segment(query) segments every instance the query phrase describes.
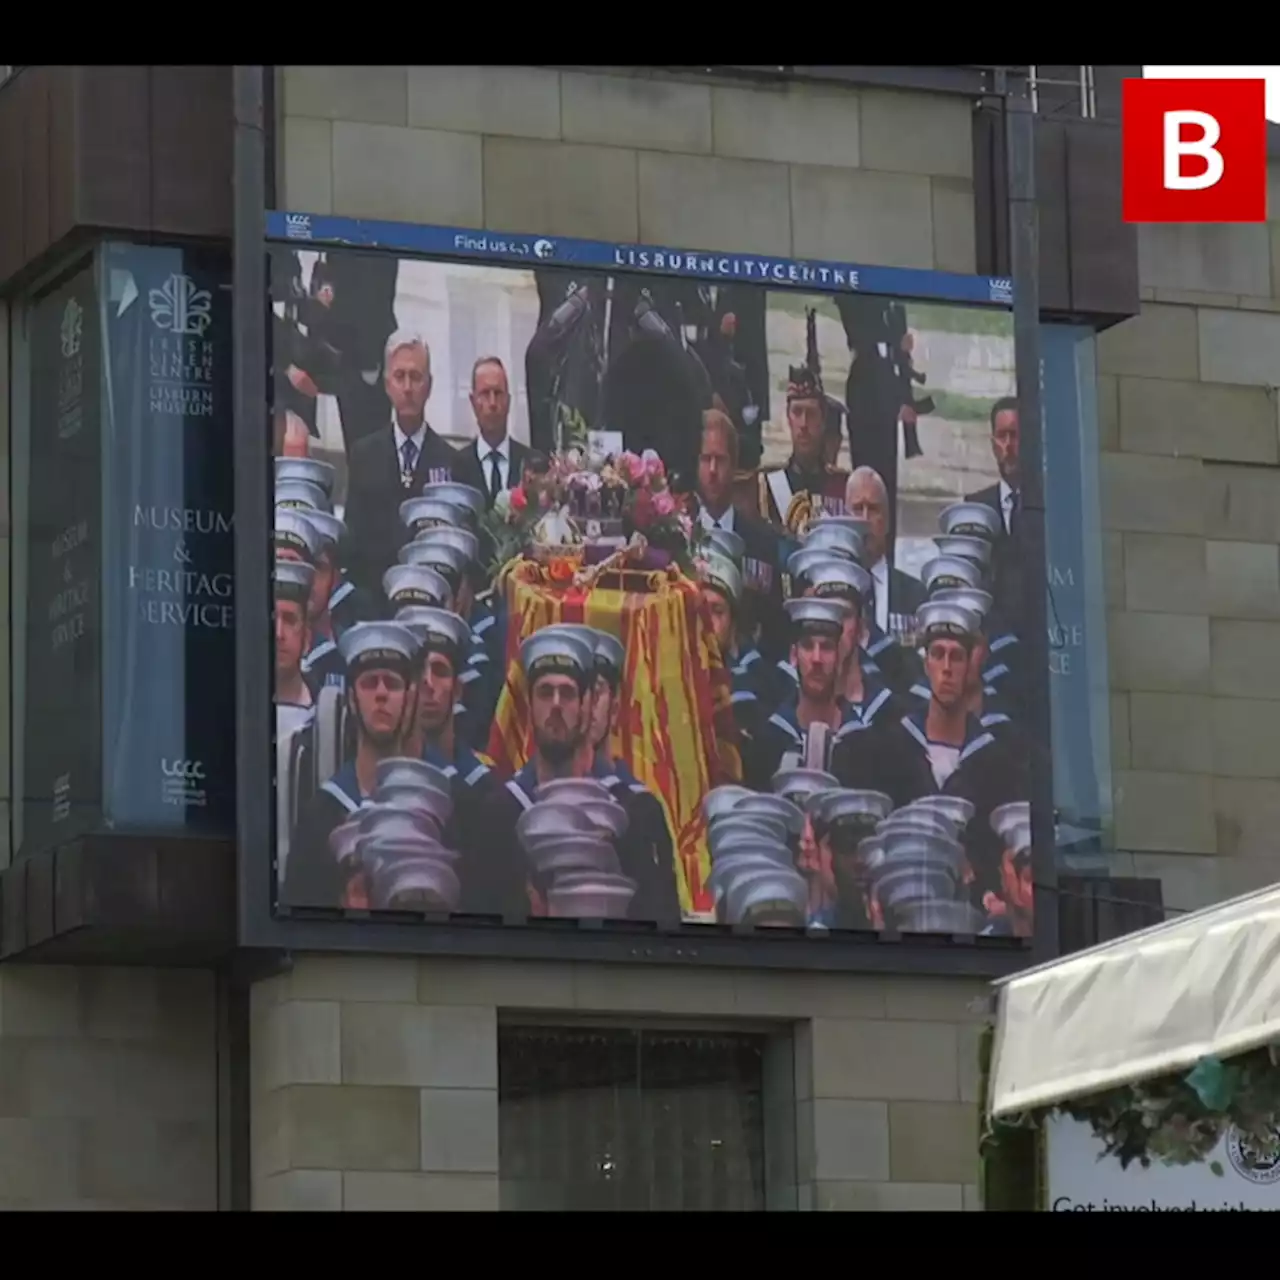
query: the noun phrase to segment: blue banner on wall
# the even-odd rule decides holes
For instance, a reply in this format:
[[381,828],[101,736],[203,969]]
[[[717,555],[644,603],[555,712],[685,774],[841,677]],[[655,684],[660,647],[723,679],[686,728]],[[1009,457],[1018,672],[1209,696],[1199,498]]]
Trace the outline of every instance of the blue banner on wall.
[[103,431],[104,621],[104,733],[107,821],[117,829],[176,829],[221,836],[234,835],[235,786],[232,372],[230,262],[226,252],[113,244],[105,250],[101,286],[106,414]]
[[605,271],[613,270],[820,291],[854,292],[1008,307],[1013,303],[1012,280],[939,271],[784,258],[763,254],[735,253],[506,233],[451,227],[428,226],[277,211],[267,214],[267,238],[297,242],[385,250],[434,257],[491,260],[534,268],[575,265]]
[[1111,825],[1109,698],[1097,467],[1098,450],[1094,332],[1088,326],[1041,325],[1046,515],[1047,603],[1054,784],[1058,854],[1066,867],[1082,871],[1098,865]]

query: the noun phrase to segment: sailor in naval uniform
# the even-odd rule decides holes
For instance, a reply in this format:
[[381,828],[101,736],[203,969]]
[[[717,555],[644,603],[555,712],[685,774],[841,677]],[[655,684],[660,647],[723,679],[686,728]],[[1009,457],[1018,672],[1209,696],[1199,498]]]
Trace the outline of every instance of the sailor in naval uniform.
[[758,497],[760,514],[786,534],[794,537],[804,532],[810,519],[822,514],[839,515],[845,512],[844,501],[848,472],[825,462],[828,411],[827,400],[817,366],[815,316],[809,313],[809,355],[804,365],[790,367],[786,409],[792,449],[788,462],[781,468],[761,469],[758,479]]
[[298,762],[310,740],[310,729],[315,713],[314,697],[304,677],[301,664],[309,644],[307,610],[314,572],[310,565],[300,560],[277,559],[274,571],[275,703],[275,734],[277,754],[277,862],[282,869],[287,862],[289,838],[299,804],[303,799],[304,778]]
[[[585,749],[591,730],[593,693],[597,667],[595,646],[587,637],[553,627],[536,632],[521,643],[520,658],[528,689],[534,751],[528,763],[506,784],[502,830],[509,845],[517,845],[515,826],[521,814],[535,803],[539,785],[555,778],[596,776],[628,811],[628,829],[616,845],[622,872],[636,882],[637,889],[628,910],[628,918],[671,924],[681,919],[672,838],[662,808],[645,788],[638,791],[618,776],[611,761],[597,754],[593,763]],[[544,914],[535,885],[529,899],[533,914]]]
[[980,906],[985,892],[1000,893],[1000,849],[988,823],[993,810],[1006,803],[1028,800],[1030,783],[1027,752],[1011,749],[1009,740],[987,728],[968,709],[967,676],[982,625],[974,614],[956,604],[930,600],[917,611],[916,632],[922,646],[930,699],[878,735],[849,734],[836,749],[832,770],[843,782],[890,795],[897,807],[931,794],[956,795],[972,802],[975,812],[964,833],[965,850],[975,875],[971,888],[974,904]]
[[[1018,685],[1013,675],[1020,647],[1018,639],[1006,631],[999,615],[998,607],[992,601],[982,615],[983,632],[974,655],[976,667],[973,677],[993,700],[998,699],[1002,710],[1010,714],[1018,704]],[[991,601],[987,578],[974,560],[956,555],[940,555],[923,565],[921,575],[930,599],[942,592],[960,590],[980,593],[986,600]]]
[[341,564],[341,550],[346,531],[343,522],[331,513],[313,510],[296,512],[299,516],[309,522],[317,532],[317,549],[314,562],[316,577],[310,604],[311,616],[312,648],[304,662],[308,678],[314,688],[329,684],[342,685],[343,667],[336,645],[337,637],[349,626],[373,616],[373,610],[357,587],[343,575]]
[[699,562],[702,600],[731,683],[731,707],[739,741],[742,774],[748,771],[747,760],[753,750],[763,720],[772,709],[773,682],[770,677],[770,668],[756,646],[742,643],[740,630],[744,584],[737,566],[732,560],[713,552]]
[[1004,702],[1016,705],[1025,695],[1026,664],[1024,648],[1018,636],[1018,615],[1010,598],[1002,598],[1001,560],[1003,527],[1000,516],[983,502],[965,501],[946,508],[939,516],[940,536],[934,539],[941,553],[971,560],[981,571],[981,581],[975,585],[993,595],[993,602],[985,620],[986,639],[983,677],[985,683],[998,689]]
[[849,732],[865,730],[883,719],[888,719],[899,705],[878,666],[867,655],[861,644],[865,617],[872,596],[873,582],[871,575],[860,565],[844,559],[832,557],[806,566],[805,579],[814,599],[838,599],[850,605],[850,613],[844,622],[840,648],[840,668],[837,689],[842,707],[842,722],[835,735],[835,743]]
[[277,457],[273,460],[275,501],[277,506],[298,504],[314,509],[332,513],[336,470],[330,463],[308,457]]
[[347,710],[355,725],[355,753],[302,809],[290,840],[290,856],[281,891],[281,901],[296,907],[337,908],[348,904],[348,879],[330,849],[329,834],[363,806],[376,788],[377,766],[381,760],[402,756],[415,721],[421,645],[414,633],[400,623],[369,622],[353,625],[338,639],[338,648],[345,665]]
[[[988,664],[989,643],[985,630],[992,607],[992,597],[988,591],[967,587],[940,587],[929,596],[931,601],[957,605],[973,614],[979,623],[979,632],[974,645],[966,686],[969,712],[978,718],[983,727],[1004,738],[1018,732],[1016,708],[1006,702],[997,687],[985,679],[984,670]],[[913,697],[926,703],[932,694],[928,685],[923,679],[911,689]]]
[[[306,606],[307,620],[307,651],[303,657],[301,670],[314,697],[329,679],[336,656],[336,648],[326,637],[317,635],[315,628],[316,614],[323,611],[323,578],[317,568],[321,553],[323,536],[313,518],[317,513],[308,509],[277,507],[274,514],[273,540],[276,559],[306,564],[311,570],[310,595]],[[337,681],[341,680],[341,665],[338,661]]]
[[445,576],[454,591],[452,609],[467,621],[473,634],[466,669],[463,674],[460,730],[468,742],[481,751],[487,746],[489,731],[505,681],[507,632],[505,609],[499,609],[491,592],[477,598],[474,590],[480,544],[475,534],[461,528],[431,527],[423,530],[400,551],[401,563],[426,564]]
[[[421,604],[401,606],[395,620],[413,632],[422,645],[416,719],[405,748],[406,755],[418,755],[450,777],[453,802],[452,834],[463,856],[460,876],[462,886],[461,911],[474,914],[503,914],[503,893],[509,891],[521,868],[509,860],[515,855],[494,838],[494,802],[499,786],[490,760],[472,750],[456,733],[454,709],[459,695],[459,680],[471,644],[471,631],[463,617],[444,609]],[[399,566],[401,575],[438,576],[422,567]]]
[[806,597],[789,599],[784,606],[792,627],[791,663],[797,674],[796,695],[778,707],[762,726],[746,784],[754,790],[769,791],[775,772],[796,767],[826,769],[835,733],[845,721],[845,710],[839,695],[841,641],[853,608],[843,600]]

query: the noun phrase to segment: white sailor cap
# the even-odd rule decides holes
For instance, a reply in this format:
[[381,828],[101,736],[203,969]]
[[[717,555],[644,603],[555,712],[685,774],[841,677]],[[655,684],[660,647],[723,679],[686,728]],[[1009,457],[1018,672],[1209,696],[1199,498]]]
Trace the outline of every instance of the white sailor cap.
[[455,527],[466,522],[468,513],[465,507],[438,499],[418,496],[403,501],[398,509],[401,522],[409,531],[412,537],[427,529],[435,527]]
[[319,551],[337,551],[341,546],[346,533],[346,527],[343,521],[331,513],[315,510],[300,512],[301,516],[314,527],[319,537]]
[[276,597],[304,603],[309,596],[315,572],[312,566],[304,562],[277,559],[274,568],[274,593]]
[[274,459],[274,481],[278,486],[281,482],[300,481],[312,484],[321,489],[328,497],[332,497],[336,475],[336,470],[332,464],[314,458],[278,457]]
[[435,540],[421,542],[416,540],[405,545],[399,553],[398,558],[401,565],[425,566],[435,570],[448,582],[451,591],[456,593],[464,578],[470,563],[461,551],[453,545]]
[[970,560],[984,570],[988,568],[991,560],[993,544],[988,539],[965,535],[940,535],[933,539],[940,556],[953,557]]
[[921,605],[916,614],[916,630],[923,644],[927,644],[935,638],[974,639],[980,634],[981,622],[977,615],[955,603],[931,601]]
[[702,582],[727,597],[731,603],[735,604],[741,599],[743,591],[742,575],[737,565],[730,559],[720,554],[712,554],[699,563],[699,574]]
[[804,549],[820,549],[855,560],[861,560],[865,551],[866,535],[862,522],[837,523],[833,519],[813,523],[801,540]]
[[930,595],[930,602],[953,604],[957,605],[976,615],[984,623],[994,603],[993,595],[985,590],[966,588],[943,588]]
[[453,603],[453,591],[444,577],[433,568],[423,565],[396,565],[387,570],[382,579],[383,590],[389,602],[397,609],[408,606],[427,606],[437,608],[447,607]]
[[340,635],[337,642],[340,655],[349,672],[372,668],[400,669],[413,666],[420,650],[419,642],[414,633],[402,624],[384,621],[356,623]]
[[703,540],[709,554],[717,554],[741,566],[746,550],[745,540],[734,531],[717,527],[705,532]]
[[582,684],[595,672],[595,645],[583,637],[546,627],[524,640],[520,648],[520,660],[530,687],[541,676],[551,674],[571,675]]
[[323,488],[309,481],[296,479],[276,482],[274,494],[274,505],[278,508],[290,508],[308,510],[331,511],[331,501]]
[[870,597],[873,587],[873,578],[860,564],[842,558],[828,557],[810,567],[806,575],[809,585],[813,588],[814,596],[819,599],[834,598],[856,601],[860,608]]
[[594,654],[597,674],[603,675],[612,686],[617,687],[621,682],[625,664],[625,650],[620,640],[609,632],[597,629],[594,642]]
[[938,556],[926,562],[921,571],[921,580],[930,594],[937,590],[969,588],[984,589],[984,579],[981,569],[971,561],[951,556]]
[[471,486],[454,481],[428,483],[421,491],[421,497],[443,502],[471,513],[468,523],[475,524],[485,515],[487,507],[486,497],[481,491]]
[[301,510],[277,507],[274,514],[274,545],[277,550],[288,549],[303,555],[308,562],[314,562],[321,549],[322,541],[318,529]]
[[454,660],[456,666],[469,651],[472,633],[469,624],[457,614],[441,608],[416,605],[397,610],[395,621],[409,629],[416,636],[424,651],[443,651]]
[[411,542],[440,544],[452,546],[465,556],[468,562],[473,564],[478,561],[480,550],[479,540],[475,534],[466,529],[453,527],[433,526],[425,529],[413,538]]
[[814,597],[788,599],[783,604],[794,629],[798,632],[831,632],[837,634],[841,631],[844,622],[852,612],[852,606],[840,599],[819,599]]
[[1003,531],[1003,524],[1000,514],[984,503],[967,501],[953,504],[942,511],[939,517],[939,530],[945,536],[959,536],[976,537],[994,541]]
[[829,548],[817,548],[802,547],[789,556],[786,563],[786,570],[791,583],[791,592],[798,595],[809,583],[809,574],[813,567],[823,564],[833,559],[843,559],[852,563],[856,563],[853,557]]
[[539,634],[549,633],[566,635],[578,639],[592,648],[594,663],[594,671],[615,686],[620,682],[625,660],[625,651],[620,641],[610,633],[581,624],[571,623],[556,623],[540,629]]

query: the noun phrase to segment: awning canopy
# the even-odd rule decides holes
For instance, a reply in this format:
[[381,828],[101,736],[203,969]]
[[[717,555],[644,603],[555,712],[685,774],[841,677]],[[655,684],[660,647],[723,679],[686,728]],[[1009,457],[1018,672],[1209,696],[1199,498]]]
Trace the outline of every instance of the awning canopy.
[[1202,1056],[1231,1056],[1280,1039],[1280,885],[1152,927],[997,982],[998,1018],[991,1074],[990,1105],[994,1116],[1006,1116],[1193,1066]]

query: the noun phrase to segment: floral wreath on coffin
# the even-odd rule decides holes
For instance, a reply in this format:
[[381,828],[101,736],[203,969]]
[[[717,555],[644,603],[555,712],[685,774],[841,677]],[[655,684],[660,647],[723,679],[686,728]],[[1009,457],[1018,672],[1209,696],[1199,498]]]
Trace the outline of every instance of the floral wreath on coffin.
[[687,511],[685,500],[671,489],[664,464],[656,451],[610,453],[572,448],[548,457],[545,470],[526,471],[521,484],[500,494],[482,522],[494,551],[492,568],[495,576],[516,557],[529,556],[547,564],[553,578],[571,578],[594,525],[615,525],[627,542],[617,555],[634,563],[652,559],[653,552],[688,576],[697,576],[695,554],[703,532]]

